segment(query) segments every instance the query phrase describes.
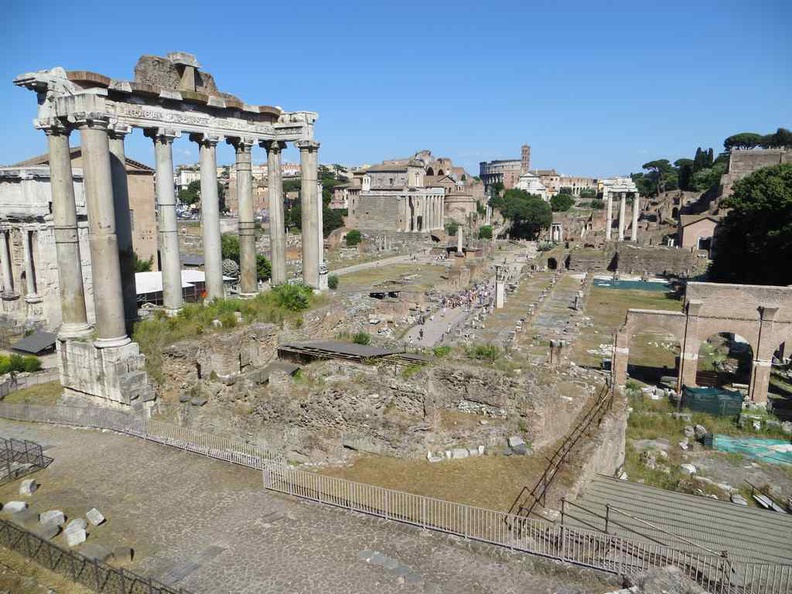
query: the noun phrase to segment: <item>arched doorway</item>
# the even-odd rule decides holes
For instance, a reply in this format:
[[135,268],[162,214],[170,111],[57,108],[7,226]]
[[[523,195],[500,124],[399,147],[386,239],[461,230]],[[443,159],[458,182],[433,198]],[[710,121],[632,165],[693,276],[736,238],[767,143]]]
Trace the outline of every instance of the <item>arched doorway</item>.
[[547,259],[547,266],[549,270],[556,270],[558,267],[558,261],[553,257]]
[[717,387],[728,386],[748,390],[751,382],[752,368],[754,356],[753,349],[748,340],[737,334],[728,332],[722,332],[712,335],[700,343],[696,373],[696,384],[700,386]]
[[426,171],[426,175],[430,176],[434,176],[435,175],[434,171],[432,167],[428,167]]
[[442,176],[445,175],[444,170],[440,169],[439,169],[437,174],[438,176]]

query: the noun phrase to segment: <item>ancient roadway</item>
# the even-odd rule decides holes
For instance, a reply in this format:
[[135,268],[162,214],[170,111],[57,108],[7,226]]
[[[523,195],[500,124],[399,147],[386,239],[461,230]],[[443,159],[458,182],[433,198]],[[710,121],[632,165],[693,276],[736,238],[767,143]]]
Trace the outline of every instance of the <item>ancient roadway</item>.
[[[197,594],[310,593],[321,592],[327,594],[412,592],[475,593],[600,593],[615,589],[613,579],[523,554],[510,553],[322,505],[300,501],[263,490],[259,472],[125,436],[102,432],[0,420],[0,435],[34,440],[44,444],[55,462],[35,475],[41,486],[30,500],[33,511],[60,509],[73,518],[96,506],[108,518],[105,525],[91,529],[88,541],[111,546],[122,544],[135,548],[136,557],[129,569],[167,581]],[[18,481],[0,488],[0,502],[18,498]]]

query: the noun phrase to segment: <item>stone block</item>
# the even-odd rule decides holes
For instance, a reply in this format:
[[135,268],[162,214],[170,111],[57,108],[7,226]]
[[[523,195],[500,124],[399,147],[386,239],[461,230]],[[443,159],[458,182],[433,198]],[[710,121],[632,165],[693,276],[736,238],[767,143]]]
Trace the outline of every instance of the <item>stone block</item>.
[[60,526],[53,522],[49,522],[47,523],[38,525],[32,528],[32,532],[41,538],[45,540],[49,540],[53,538],[59,534],[60,530]]
[[190,402],[190,401],[192,397],[190,393],[186,392],[182,392],[179,397],[179,402],[181,403],[185,403]]
[[524,445],[525,445],[525,443],[522,437],[517,436],[513,436],[508,438],[508,443],[509,447],[513,448],[517,446]]
[[479,452],[480,451],[476,448],[468,448],[468,452],[469,456],[474,457],[476,457],[480,455]]
[[112,551],[102,545],[95,543],[87,543],[80,550],[81,554],[91,560],[96,560],[102,562],[108,561],[113,555]]
[[5,513],[16,513],[27,509],[28,505],[26,502],[18,501],[11,501],[4,503],[1,510]]
[[792,422],[788,421],[786,421],[781,423],[781,429],[783,433],[788,434],[792,434]]
[[13,522],[19,525],[28,526],[33,526],[38,525],[39,519],[39,514],[29,509],[24,509],[24,510],[11,514],[10,519]]
[[530,451],[529,447],[525,444],[521,444],[511,448],[515,455],[523,456],[528,455]]
[[70,531],[64,532],[64,538],[66,542],[67,546],[72,547],[76,546],[85,542],[87,537],[86,531],[82,529],[75,529]]
[[445,458],[444,457],[441,452],[441,455],[435,455],[431,452],[427,452],[427,460],[431,463],[436,463],[441,461]]
[[134,556],[134,552],[131,547],[123,546],[117,546],[113,548],[112,554],[115,561],[119,563],[128,563],[132,561]]
[[73,530],[77,529],[81,529],[85,530],[87,527],[87,521],[83,518],[76,518],[70,521],[69,521],[65,528],[65,531]]
[[456,459],[463,459],[468,457],[469,453],[467,449],[463,448],[455,448],[453,451],[453,458]]
[[65,516],[62,511],[58,510],[50,510],[40,514],[40,522],[42,525],[46,524],[53,523],[59,526],[63,526],[65,524],[66,520]]
[[190,403],[192,406],[201,407],[207,404],[208,400],[206,397],[200,396],[195,396],[190,399]]
[[30,496],[38,489],[38,485],[34,479],[26,479],[21,482],[19,490],[19,494],[22,496]]
[[748,504],[747,500],[741,495],[736,493],[731,495],[731,502],[740,505],[745,506],[749,505]]
[[483,445],[479,445],[478,448],[479,455],[484,455],[485,453],[485,446]]
[[684,429],[684,434],[686,438],[693,438],[695,435],[695,430],[693,426],[687,425]]
[[694,428],[695,436],[697,440],[702,440],[709,433],[708,431],[704,426],[700,425],[696,425]]
[[686,463],[680,465],[680,469],[685,473],[689,475],[694,475],[697,471],[696,467],[692,464]]
[[94,526],[98,526],[105,522],[105,517],[95,508],[90,509],[85,515],[88,521]]

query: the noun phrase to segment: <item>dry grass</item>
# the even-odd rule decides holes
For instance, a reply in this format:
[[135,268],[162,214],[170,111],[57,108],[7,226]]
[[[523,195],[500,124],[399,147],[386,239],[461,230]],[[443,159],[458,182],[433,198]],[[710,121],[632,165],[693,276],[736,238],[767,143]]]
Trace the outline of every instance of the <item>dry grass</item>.
[[63,388],[59,381],[54,381],[33,386],[11,393],[3,399],[3,402],[14,404],[29,404],[46,405],[51,406],[55,405],[63,392]]
[[21,555],[4,547],[0,547],[0,593],[27,594],[90,594],[91,590],[68,580],[64,577],[41,566]]
[[425,460],[408,460],[376,456],[361,456],[352,466],[321,469],[322,474],[397,490],[502,511],[508,511],[524,485],[532,485],[544,470],[547,463],[541,453],[525,457],[496,455],[431,463]]

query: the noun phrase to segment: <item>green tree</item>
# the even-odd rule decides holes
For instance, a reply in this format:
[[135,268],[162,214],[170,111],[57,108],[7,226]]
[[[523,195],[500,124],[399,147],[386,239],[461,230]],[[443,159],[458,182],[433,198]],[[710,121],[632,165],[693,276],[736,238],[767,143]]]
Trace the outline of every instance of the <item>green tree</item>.
[[695,162],[695,160],[683,158],[675,160],[674,165],[677,169],[678,175],[678,185],[681,190],[689,191],[691,188],[693,173],[693,169]]
[[642,168],[648,171],[647,177],[654,183],[655,189],[653,193],[658,194],[667,190],[671,190],[677,188],[677,172],[667,159],[659,159],[643,164]]
[[323,208],[323,233],[324,237],[328,237],[333,230],[343,227],[343,216],[342,211],[329,208],[325,206]]
[[511,221],[510,233],[513,238],[535,239],[540,231],[549,227],[552,221],[552,212],[549,204],[540,197],[519,189],[511,189],[505,191],[503,196],[493,201],[493,207],[498,208],[503,216]]
[[352,247],[358,245],[362,240],[362,233],[358,230],[352,230],[347,233],[346,238],[346,242],[347,246]]
[[479,239],[492,239],[493,231],[492,226],[483,226],[479,228]]
[[755,284],[792,285],[792,181],[792,164],[782,164],[758,170],[735,184],[732,195],[724,200],[722,206],[731,209],[718,228],[710,272],[711,278],[716,281]]
[[240,260],[240,254],[239,239],[238,235],[231,233],[224,233],[221,237],[221,253],[223,259],[230,259],[239,264]]
[[133,262],[134,272],[148,272],[152,270],[153,264],[153,256],[146,260],[141,260],[138,255],[135,251],[133,254]]
[[734,149],[750,149],[762,145],[763,139],[762,135],[750,132],[743,132],[727,137],[724,141],[724,148],[728,151]]
[[550,203],[552,212],[564,212],[570,210],[575,203],[575,198],[571,195],[567,193],[559,193],[551,198]]
[[773,134],[766,135],[762,137],[762,146],[769,148],[773,148],[792,147],[792,133],[790,130],[783,128],[778,128],[776,132]]
[[271,264],[267,257],[263,254],[256,254],[256,264],[257,280],[261,281],[265,281],[271,279]]
[[581,190],[579,194],[581,198],[596,198],[597,194],[596,190],[592,188],[585,188]]
[[459,228],[459,224],[456,221],[452,220],[445,224],[445,231],[449,236],[453,236],[457,234]]
[[187,188],[179,190],[178,197],[179,201],[184,204],[191,205],[196,204],[200,199],[200,181],[196,180],[188,184]]

